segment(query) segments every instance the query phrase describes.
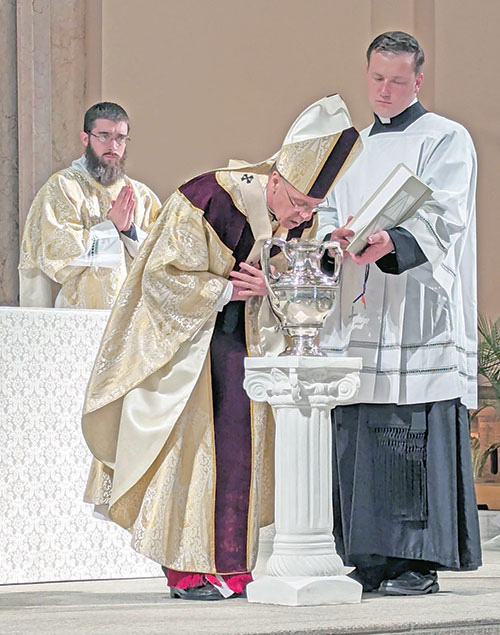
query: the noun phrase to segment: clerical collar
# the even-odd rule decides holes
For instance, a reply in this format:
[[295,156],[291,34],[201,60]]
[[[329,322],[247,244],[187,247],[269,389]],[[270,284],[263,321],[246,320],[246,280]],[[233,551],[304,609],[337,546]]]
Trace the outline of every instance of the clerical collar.
[[415,101],[406,109],[398,115],[390,119],[386,118],[382,118],[375,114],[375,121],[370,131],[369,136],[372,136],[379,133],[403,131],[411,125],[415,121],[428,111],[417,101]]
[[85,173],[90,175],[90,173],[88,170],[87,161],[85,155],[83,155],[78,159],[74,160],[71,165],[71,167],[75,168]]

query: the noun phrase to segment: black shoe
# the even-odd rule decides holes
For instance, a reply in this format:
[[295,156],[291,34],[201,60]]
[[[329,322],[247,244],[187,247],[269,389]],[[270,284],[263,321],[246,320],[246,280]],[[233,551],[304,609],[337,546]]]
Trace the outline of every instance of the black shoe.
[[207,584],[199,587],[191,587],[184,589],[173,587],[170,588],[170,597],[174,599],[196,600],[201,601],[213,601],[237,598],[247,598],[246,589],[241,593],[234,593],[226,599],[220,592],[217,587],[211,584]]
[[222,594],[218,591],[216,587],[210,584],[205,584],[207,585],[196,587],[190,587],[185,589],[174,587],[170,587],[170,597],[176,599],[190,600],[207,601],[216,601],[225,599]]
[[367,570],[358,568],[356,568],[346,575],[350,578],[361,584],[362,586],[363,593],[376,592],[380,583],[380,579],[373,575],[371,570]]
[[408,571],[394,579],[384,580],[379,587],[379,591],[386,595],[421,595],[439,592],[439,585],[437,581],[437,573],[434,571],[424,574],[414,571]]

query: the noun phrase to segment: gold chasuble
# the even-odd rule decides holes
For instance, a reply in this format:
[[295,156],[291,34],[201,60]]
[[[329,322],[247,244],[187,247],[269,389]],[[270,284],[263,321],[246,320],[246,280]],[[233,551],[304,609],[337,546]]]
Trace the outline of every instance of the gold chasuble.
[[[163,565],[176,570],[231,574],[217,566],[215,553],[216,461],[210,346],[218,313],[216,305],[227,284],[228,274],[236,266],[235,255],[247,256],[254,244],[241,189],[249,179],[261,200],[262,224],[286,237],[287,233],[268,219],[264,190],[268,177],[241,167],[241,173],[220,171],[198,177],[171,195],[146,240],[119,295],[106,330],[87,392],[83,423],[84,434],[92,453],[105,464],[104,473],[94,461],[85,499],[97,505],[107,505],[109,517],[132,533],[132,547]],[[247,529],[247,552],[240,571],[250,571],[255,563],[259,527],[273,522],[273,422],[266,404],[251,404],[251,475]],[[262,354],[258,323],[276,352],[284,349],[285,341],[275,328],[267,302],[255,297],[250,301],[229,304],[246,305],[246,332],[247,354]],[[294,235],[315,235],[312,222],[290,231]],[[283,269],[282,255],[274,257],[273,264]],[[198,201],[192,202],[191,189],[196,190]],[[267,173],[272,164],[267,163],[260,168]],[[217,205],[217,215],[211,215],[212,206]],[[233,177],[244,174],[245,181]]]

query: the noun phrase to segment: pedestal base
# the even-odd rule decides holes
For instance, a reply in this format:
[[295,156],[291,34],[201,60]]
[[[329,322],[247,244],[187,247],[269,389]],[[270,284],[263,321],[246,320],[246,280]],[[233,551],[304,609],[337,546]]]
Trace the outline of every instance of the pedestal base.
[[346,603],[357,603],[361,602],[362,587],[359,583],[346,576],[341,575],[337,576],[321,576],[316,577],[302,576],[298,577],[272,576],[264,576],[251,583],[247,587],[248,602],[294,606],[323,605]]

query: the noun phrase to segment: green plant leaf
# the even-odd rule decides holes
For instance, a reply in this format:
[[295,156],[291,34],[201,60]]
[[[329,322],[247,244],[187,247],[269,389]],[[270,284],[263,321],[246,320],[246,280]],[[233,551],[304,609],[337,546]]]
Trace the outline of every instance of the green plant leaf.
[[478,320],[478,330],[481,337],[478,346],[478,373],[487,379],[494,390],[497,402],[496,407],[500,413],[500,318],[496,322],[479,313]]

